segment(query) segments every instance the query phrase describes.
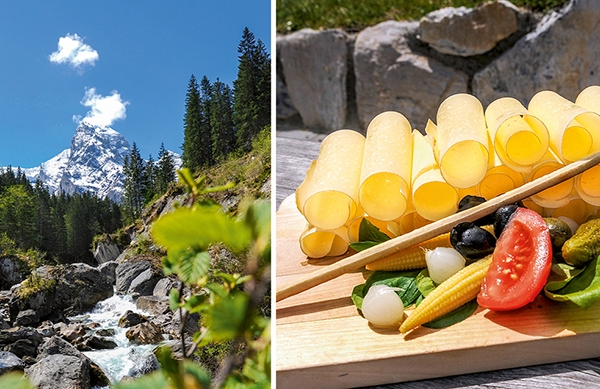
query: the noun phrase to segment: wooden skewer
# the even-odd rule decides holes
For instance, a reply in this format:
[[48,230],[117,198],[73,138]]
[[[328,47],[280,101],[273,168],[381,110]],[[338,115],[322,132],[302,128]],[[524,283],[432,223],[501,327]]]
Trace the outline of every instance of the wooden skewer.
[[460,212],[377,245],[346,258],[328,266],[299,277],[295,280],[277,289],[276,296],[276,301],[282,300],[342,275],[360,268],[376,260],[436,236],[450,231],[459,222],[472,221],[496,211],[499,207],[519,201],[569,179],[600,163],[600,152],[596,153],[566,166],[503,194],[475,207]]

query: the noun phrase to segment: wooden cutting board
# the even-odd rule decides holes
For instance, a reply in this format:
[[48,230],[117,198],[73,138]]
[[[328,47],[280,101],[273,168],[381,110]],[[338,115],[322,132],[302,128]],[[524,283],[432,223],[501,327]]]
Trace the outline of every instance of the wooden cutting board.
[[[364,282],[371,272],[364,270],[347,274],[276,303],[275,359],[277,388],[343,388],[384,384],[588,358],[600,357],[600,303],[585,311],[573,304],[555,302],[542,297],[520,310],[504,313],[497,313],[481,309],[465,321],[441,330],[419,328],[404,336],[397,331],[371,328],[365,319],[361,317],[350,298],[353,287]],[[340,259],[308,260],[299,248],[298,239],[306,223],[302,215],[298,212],[293,194],[282,202],[276,216],[276,285],[286,284],[299,275],[307,273]]]

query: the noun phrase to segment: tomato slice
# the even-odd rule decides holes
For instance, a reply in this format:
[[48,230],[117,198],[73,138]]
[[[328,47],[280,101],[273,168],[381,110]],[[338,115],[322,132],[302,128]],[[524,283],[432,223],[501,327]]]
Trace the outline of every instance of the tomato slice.
[[550,235],[546,222],[539,214],[532,210],[524,208],[518,208],[514,213],[497,241],[493,256],[492,263],[483,281],[480,292],[477,297],[477,302],[483,307],[496,311],[501,311],[517,309],[522,307],[534,300],[544,287],[550,272],[552,264],[552,251]]

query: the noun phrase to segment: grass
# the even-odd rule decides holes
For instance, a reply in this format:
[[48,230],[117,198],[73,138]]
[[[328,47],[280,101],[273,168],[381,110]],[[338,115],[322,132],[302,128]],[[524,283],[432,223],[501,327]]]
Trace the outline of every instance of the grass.
[[[386,20],[417,20],[432,11],[446,7],[475,7],[487,1],[485,0],[381,0],[374,2],[369,2],[361,0],[276,0],[276,29],[278,33],[288,33],[305,28],[318,29],[339,28],[348,31],[359,31],[366,27],[374,25]],[[509,0],[515,5],[537,11],[545,11],[566,4],[569,0]]]

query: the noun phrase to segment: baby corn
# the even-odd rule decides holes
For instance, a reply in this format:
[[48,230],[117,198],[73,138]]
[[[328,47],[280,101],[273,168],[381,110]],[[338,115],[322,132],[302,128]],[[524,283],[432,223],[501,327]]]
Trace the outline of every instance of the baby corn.
[[414,245],[366,265],[366,270],[379,271],[396,271],[422,268],[426,268],[425,249],[433,250],[438,247],[452,247],[450,243],[450,233],[445,233],[425,241],[417,245]]
[[[450,240],[450,233],[444,233],[421,243],[409,247],[398,252],[375,261],[366,265],[366,270],[377,271],[396,271],[425,268],[426,264],[425,254],[426,250],[433,250],[438,247],[452,247]],[[486,225],[481,228],[493,233],[493,225]]]
[[492,254],[464,268],[442,283],[437,287],[420,303],[400,326],[400,332],[405,333],[416,327],[438,318],[458,308],[476,297],[480,290],[481,284],[492,261]]

